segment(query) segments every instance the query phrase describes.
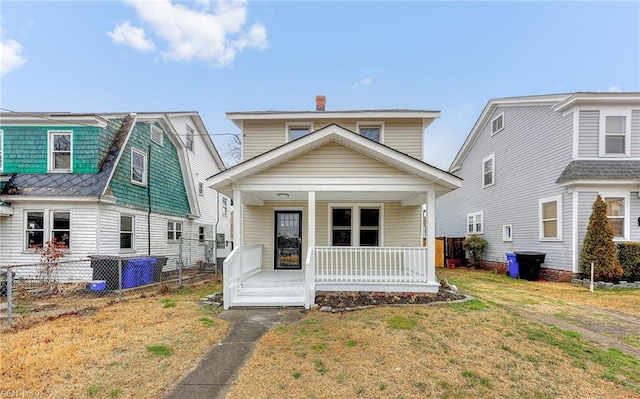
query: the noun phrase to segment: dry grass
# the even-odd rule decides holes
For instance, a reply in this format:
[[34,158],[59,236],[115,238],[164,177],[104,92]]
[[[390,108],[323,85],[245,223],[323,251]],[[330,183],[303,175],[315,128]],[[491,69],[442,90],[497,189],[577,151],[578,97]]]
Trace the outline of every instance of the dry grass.
[[4,391],[14,390],[33,397],[74,398],[94,397],[99,398],[160,398],[188,371],[195,366],[201,357],[227,333],[228,324],[217,318],[218,310],[198,305],[199,297],[220,289],[220,284],[208,284],[175,291],[168,294],[127,300],[101,309],[92,314],[59,318],[27,329],[4,333],[0,337],[0,389]]
[[[265,335],[227,398],[322,398],[345,397],[380,398],[516,398],[640,398],[640,360],[615,350],[603,350],[574,333],[529,321],[497,303],[480,299],[462,304],[376,308],[350,313],[334,314],[312,311],[299,323],[276,328]],[[537,311],[571,308],[571,303],[585,302],[590,306],[638,314],[637,293],[619,292],[598,292],[601,298],[568,284],[531,283],[509,279],[488,272],[461,270],[437,271],[460,287],[473,290],[481,298],[484,291],[511,303],[524,303]]]

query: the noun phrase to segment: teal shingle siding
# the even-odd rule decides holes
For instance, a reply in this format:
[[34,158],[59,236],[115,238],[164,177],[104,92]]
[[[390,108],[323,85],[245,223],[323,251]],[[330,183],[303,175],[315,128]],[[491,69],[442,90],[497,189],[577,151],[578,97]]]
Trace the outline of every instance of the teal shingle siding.
[[[149,211],[149,193],[151,200],[151,211],[170,216],[187,217],[190,213],[190,209],[177,150],[171,141],[165,136],[162,146],[151,142],[149,123],[136,122],[109,186],[117,200],[118,205],[145,211]],[[131,155],[132,147],[147,155],[148,179],[148,186],[141,186],[131,183]]]
[[61,131],[72,131],[72,145],[73,173],[98,173],[99,154],[108,152],[108,144],[105,144],[113,134],[102,128],[87,126],[67,126],[63,127],[33,126],[0,126],[4,133],[4,146],[3,150],[4,156],[3,173],[48,173],[48,132],[52,130]]

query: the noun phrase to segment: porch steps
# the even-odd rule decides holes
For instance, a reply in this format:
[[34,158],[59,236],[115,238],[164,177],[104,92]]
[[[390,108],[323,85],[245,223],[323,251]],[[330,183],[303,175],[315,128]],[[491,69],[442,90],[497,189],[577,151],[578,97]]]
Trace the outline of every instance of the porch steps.
[[304,306],[305,298],[304,285],[302,281],[244,281],[239,288],[234,302],[234,306],[256,306],[269,307],[274,306],[278,307],[283,306]]

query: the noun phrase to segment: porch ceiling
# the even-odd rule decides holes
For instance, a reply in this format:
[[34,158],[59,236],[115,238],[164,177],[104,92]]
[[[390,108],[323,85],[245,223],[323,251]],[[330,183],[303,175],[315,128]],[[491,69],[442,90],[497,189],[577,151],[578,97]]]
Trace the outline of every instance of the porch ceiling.
[[[358,202],[371,202],[375,201],[384,202],[400,202],[406,206],[420,205],[426,203],[426,197],[425,193],[397,192],[381,192],[330,191],[316,191],[316,201]],[[283,191],[242,192],[242,200],[244,204],[251,205],[262,205],[263,202],[271,201],[286,202],[306,202],[308,198],[307,191],[301,191],[281,190]]]

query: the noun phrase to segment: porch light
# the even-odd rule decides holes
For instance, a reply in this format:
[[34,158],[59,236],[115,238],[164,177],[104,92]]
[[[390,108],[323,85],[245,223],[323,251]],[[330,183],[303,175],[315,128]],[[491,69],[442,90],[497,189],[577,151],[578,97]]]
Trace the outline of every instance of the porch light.
[[289,196],[289,194],[287,193],[278,193],[277,196],[283,198],[288,198]]

